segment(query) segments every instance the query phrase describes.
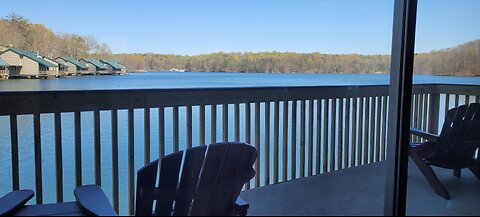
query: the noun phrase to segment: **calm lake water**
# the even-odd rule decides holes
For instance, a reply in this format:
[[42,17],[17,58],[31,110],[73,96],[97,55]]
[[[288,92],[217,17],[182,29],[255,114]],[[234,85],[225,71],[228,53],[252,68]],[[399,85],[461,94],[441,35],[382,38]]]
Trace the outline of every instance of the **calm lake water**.
[[[207,87],[246,87],[269,86],[310,86],[333,85],[356,85],[385,84],[389,84],[389,75],[380,74],[351,74],[347,75],[341,74],[273,74],[251,73],[185,73],[164,72],[160,73],[142,73],[130,74],[122,76],[98,76],[72,77],[50,80],[16,80],[0,81],[0,91],[11,91],[15,90],[22,91],[51,90],[88,90],[111,89],[140,89],[163,88]],[[480,84],[480,77],[473,78],[466,77],[433,76],[427,75],[416,75],[414,83],[445,83],[468,84]]]
[[[207,87],[245,87],[268,86],[310,86],[333,85],[356,85],[389,84],[389,75],[356,74],[352,75],[330,74],[272,74],[240,73],[179,73],[163,72],[161,73],[150,73],[132,74],[121,76],[73,77],[50,80],[16,80],[0,81],[0,91],[72,90],[128,89],[174,88]],[[35,189],[33,138],[33,119],[31,115],[18,116],[20,168],[20,184],[21,188]],[[48,203],[55,202],[55,178],[53,117],[50,113],[41,116],[42,145],[44,202]],[[64,191],[66,201],[73,200],[74,178],[74,149],[73,114],[67,113],[62,115]],[[0,117],[0,196],[11,190],[11,158],[9,117]],[[93,116],[91,112],[84,112],[82,116],[82,130],[83,184],[94,183],[93,138]],[[126,111],[119,111],[119,150],[120,196],[122,213],[126,213],[127,195],[127,161],[127,115]],[[101,112],[102,174],[102,182],[106,195],[111,196],[111,139],[110,112]],[[143,110],[135,110],[135,145],[135,168],[140,168],[143,164],[143,133],[137,132],[143,132]],[[458,77],[441,77],[425,75],[417,75],[414,83],[444,83],[467,84],[480,84],[480,78]],[[155,159],[158,155],[158,121],[156,109],[152,109],[151,124],[152,147],[151,158]],[[172,130],[171,109],[166,109],[166,152],[171,154]],[[180,128],[180,144],[185,144],[185,127]],[[184,109],[180,108],[180,126],[184,125],[185,116]],[[194,108],[193,124],[198,123],[198,108]],[[198,132],[193,133],[193,142],[198,141]],[[219,127],[217,141],[221,140],[221,131]],[[210,141],[209,134],[207,128],[206,141]],[[206,120],[210,120],[208,107]],[[229,134],[233,137],[233,128]],[[231,116],[229,122],[234,123]],[[221,127],[221,119],[217,125]],[[245,137],[242,132],[241,138]]]

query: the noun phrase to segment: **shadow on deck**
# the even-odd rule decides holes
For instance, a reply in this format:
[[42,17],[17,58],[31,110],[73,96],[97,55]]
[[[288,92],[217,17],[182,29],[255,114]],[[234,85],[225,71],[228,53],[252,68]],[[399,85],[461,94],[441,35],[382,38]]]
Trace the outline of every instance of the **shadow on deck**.
[[[249,215],[383,215],[385,180],[385,163],[381,162],[306,178],[250,190],[242,192],[241,196],[250,203]],[[452,199],[446,200],[436,194],[415,165],[410,160],[409,169],[408,197],[407,206],[407,215],[480,215],[480,181],[468,170],[463,170],[461,179],[454,177],[451,170],[435,168],[439,178],[450,192]]]

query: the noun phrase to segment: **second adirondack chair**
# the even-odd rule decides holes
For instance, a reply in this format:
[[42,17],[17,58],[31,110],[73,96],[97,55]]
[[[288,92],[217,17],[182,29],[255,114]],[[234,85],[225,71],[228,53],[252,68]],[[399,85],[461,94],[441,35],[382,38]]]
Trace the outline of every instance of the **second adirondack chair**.
[[415,163],[437,193],[445,199],[450,199],[450,194],[438,178],[431,166],[435,166],[448,169],[452,169],[455,176],[460,177],[461,169],[469,168],[475,176],[480,179],[480,164],[478,158],[478,152],[480,145],[480,104],[474,103],[469,105],[465,105],[452,109],[447,112],[446,118],[440,135],[436,135],[428,133],[412,128],[410,133],[421,137],[427,139],[427,142],[421,143],[412,143],[410,146],[410,156]]

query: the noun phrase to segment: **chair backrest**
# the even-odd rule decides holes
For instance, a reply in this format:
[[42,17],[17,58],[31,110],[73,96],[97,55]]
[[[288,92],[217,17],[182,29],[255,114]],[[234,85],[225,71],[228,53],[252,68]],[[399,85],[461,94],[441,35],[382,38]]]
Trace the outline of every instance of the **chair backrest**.
[[[235,203],[244,184],[254,177],[255,171],[252,167],[257,158],[257,152],[255,148],[243,143],[220,143],[192,148],[185,150],[185,158],[183,151],[174,153],[163,158],[160,165],[160,174],[157,188],[157,180],[158,160],[151,163],[138,171],[137,178],[136,215],[149,216],[155,215],[160,216],[197,215],[232,215]],[[154,201],[157,201],[154,208]]]
[[439,144],[441,144],[435,155],[438,160],[450,163],[465,165],[469,163],[472,160],[476,150],[480,144],[480,103],[472,103],[472,104],[460,106],[461,107],[454,108],[448,111],[446,117],[440,136]]

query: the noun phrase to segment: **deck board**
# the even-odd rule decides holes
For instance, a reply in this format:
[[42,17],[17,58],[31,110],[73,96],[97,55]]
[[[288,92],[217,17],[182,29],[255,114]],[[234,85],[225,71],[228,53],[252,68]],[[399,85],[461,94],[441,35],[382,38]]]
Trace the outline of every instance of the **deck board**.
[[[385,178],[385,164],[382,162],[305,178],[288,182],[250,190],[242,192],[241,196],[250,203],[249,215],[383,215],[383,209]],[[440,179],[445,185],[452,195],[452,199],[447,201],[436,194],[416,167],[410,162],[408,192],[407,215],[480,215],[480,182],[469,170],[464,170],[460,179],[453,176],[450,170],[435,168]]]

